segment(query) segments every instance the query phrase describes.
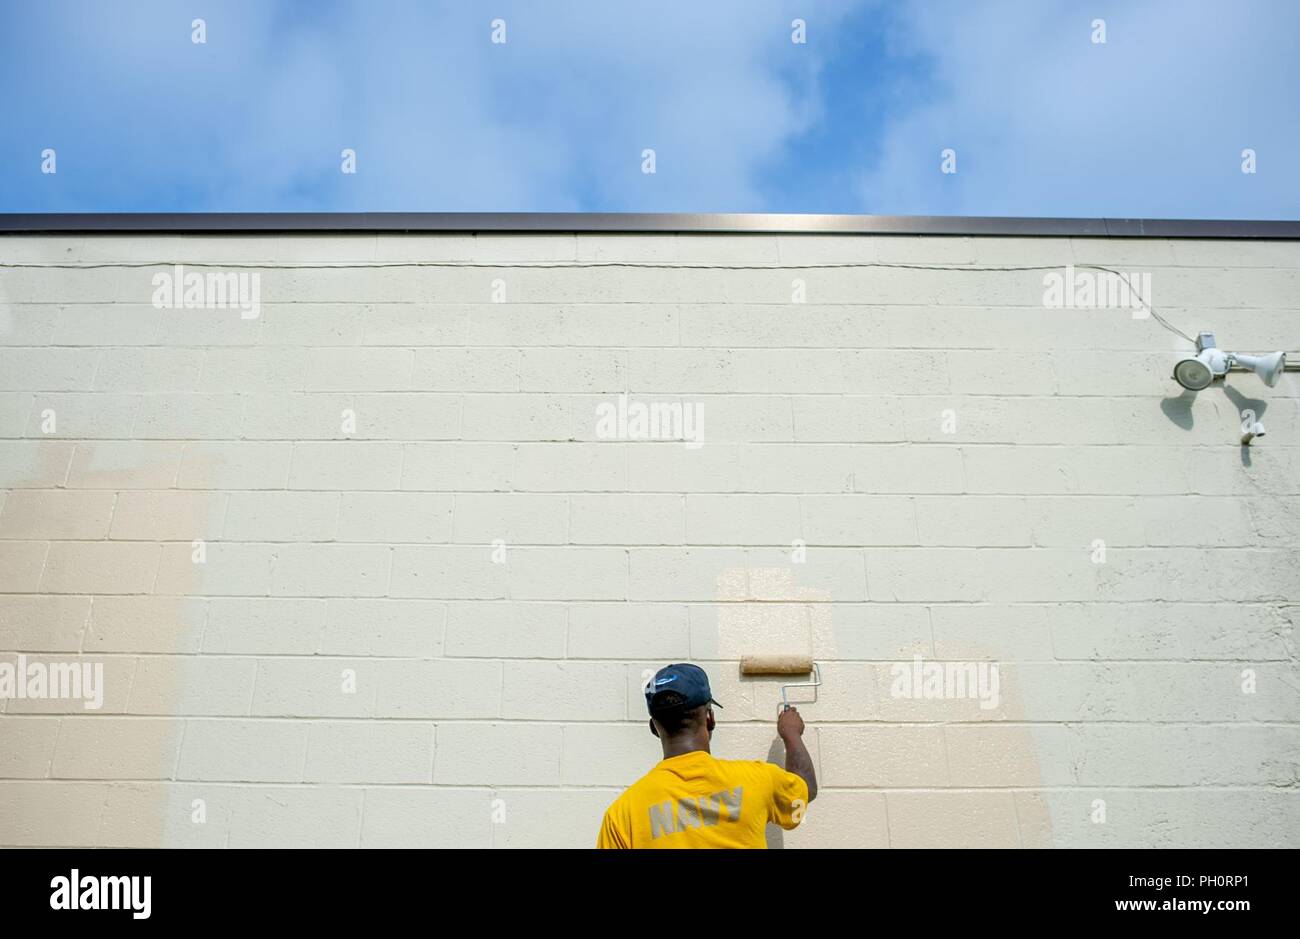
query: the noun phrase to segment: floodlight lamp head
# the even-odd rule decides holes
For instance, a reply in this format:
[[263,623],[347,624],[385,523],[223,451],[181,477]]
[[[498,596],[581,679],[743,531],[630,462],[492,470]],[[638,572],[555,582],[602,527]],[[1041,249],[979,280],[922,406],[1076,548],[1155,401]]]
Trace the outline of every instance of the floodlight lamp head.
[[1176,364],[1173,374],[1174,379],[1183,387],[1191,391],[1199,391],[1209,387],[1215,378],[1226,374],[1230,363],[1227,355],[1213,345],[1207,345],[1199,349],[1197,355],[1183,358]]
[[1275,387],[1286,366],[1286,352],[1278,351],[1269,354],[1261,355],[1235,354],[1229,355],[1232,363],[1252,370],[1263,382],[1268,387]]

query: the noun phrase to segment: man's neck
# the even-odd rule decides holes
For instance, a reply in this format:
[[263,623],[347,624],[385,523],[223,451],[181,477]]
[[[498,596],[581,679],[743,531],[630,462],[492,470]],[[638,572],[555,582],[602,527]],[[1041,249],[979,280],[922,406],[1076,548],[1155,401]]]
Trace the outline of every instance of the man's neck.
[[663,758],[667,759],[697,751],[710,752],[708,737],[702,739],[694,736],[678,739],[662,740]]

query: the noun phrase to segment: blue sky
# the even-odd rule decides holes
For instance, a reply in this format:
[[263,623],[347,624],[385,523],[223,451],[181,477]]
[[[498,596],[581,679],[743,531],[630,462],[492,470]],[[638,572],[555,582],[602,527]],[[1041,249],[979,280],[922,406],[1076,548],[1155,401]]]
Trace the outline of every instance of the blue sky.
[[[10,2],[0,7],[0,77],[6,102],[0,128],[0,211],[465,211],[814,212],[875,214],[1300,219],[1300,4],[1290,0],[957,0],[755,0],[350,1]],[[339,172],[344,147],[357,152],[357,173]],[[941,173],[941,150],[955,150],[957,173]],[[190,41],[195,16],[206,20],[207,43]],[[807,43],[791,43],[791,21],[806,21]],[[1257,172],[1241,173],[1241,151],[1256,151]],[[492,20],[506,21],[506,43],[491,43]],[[45,149],[55,149],[57,173],[40,172]],[[641,172],[645,148],[655,150],[656,173]],[[1105,20],[1106,44],[1092,42],[1095,19]]]

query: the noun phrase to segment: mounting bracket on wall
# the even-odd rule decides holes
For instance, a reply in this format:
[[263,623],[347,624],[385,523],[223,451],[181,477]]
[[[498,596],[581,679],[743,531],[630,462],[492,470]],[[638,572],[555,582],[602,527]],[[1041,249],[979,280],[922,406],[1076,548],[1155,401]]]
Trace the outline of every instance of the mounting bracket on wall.
[[1263,424],[1256,419],[1256,415],[1253,410],[1247,409],[1242,412],[1241,437],[1241,445],[1246,446],[1251,444],[1255,437],[1265,437],[1266,431]]

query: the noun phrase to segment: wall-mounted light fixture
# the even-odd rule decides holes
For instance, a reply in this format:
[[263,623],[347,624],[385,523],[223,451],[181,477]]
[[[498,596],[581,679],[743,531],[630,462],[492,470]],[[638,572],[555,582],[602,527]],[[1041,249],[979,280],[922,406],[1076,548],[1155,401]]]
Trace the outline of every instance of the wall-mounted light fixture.
[[[1215,379],[1224,377],[1232,369],[1253,371],[1267,387],[1274,387],[1287,366],[1286,353],[1281,351],[1259,355],[1226,352],[1218,348],[1214,335],[1208,332],[1201,332],[1196,339],[1197,354],[1180,359],[1174,367],[1173,377],[1183,388],[1196,392],[1209,387]],[[1254,411],[1246,410],[1242,414],[1241,445],[1247,446],[1266,433],[1263,424],[1257,420]]]
[[1260,355],[1226,352],[1218,348],[1214,335],[1208,332],[1201,332],[1196,340],[1197,354],[1182,359],[1175,365],[1173,377],[1183,387],[1192,391],[1204,390],[1217,378],[1223,377],[1234,366],[1253,371],[1269,387],[1274,387],[1286,367],[1286,353],[1281,351]]

